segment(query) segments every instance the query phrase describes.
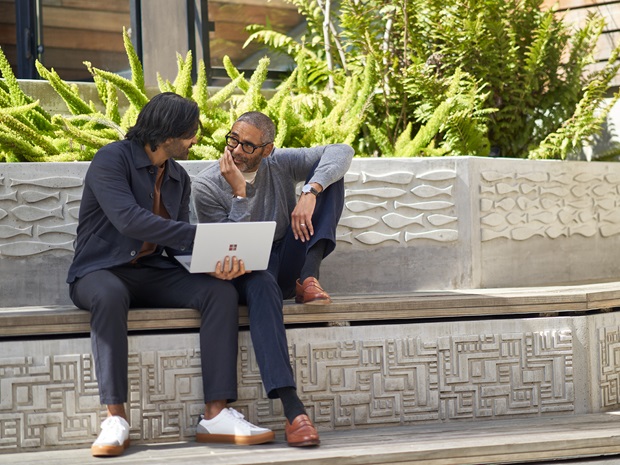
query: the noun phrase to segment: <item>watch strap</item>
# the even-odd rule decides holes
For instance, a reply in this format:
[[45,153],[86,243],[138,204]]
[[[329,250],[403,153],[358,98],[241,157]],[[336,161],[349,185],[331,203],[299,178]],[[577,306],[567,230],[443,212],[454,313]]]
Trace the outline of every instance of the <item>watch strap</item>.
[[312,185],[308,184],[307,184],[303,186],[302,192],[305,194],[312,193],[315,197],[319,195],[319,191],[315,189]]

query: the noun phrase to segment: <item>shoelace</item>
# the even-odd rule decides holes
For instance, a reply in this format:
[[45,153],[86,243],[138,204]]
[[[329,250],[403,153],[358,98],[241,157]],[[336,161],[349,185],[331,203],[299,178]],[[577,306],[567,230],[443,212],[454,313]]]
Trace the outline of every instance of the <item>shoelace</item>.
[[116,439],[122,436],[123,431],[125,428],[121,421],[119,417],[109,417],[103,422],[101,427],[102,431],[102,436],[107,440],[111,438]]
[[234,418],[252,428],[258,429],[258,427],[247,421],[242,413],[239,412],[232,408],[228,408],[227,410],[229,411]]

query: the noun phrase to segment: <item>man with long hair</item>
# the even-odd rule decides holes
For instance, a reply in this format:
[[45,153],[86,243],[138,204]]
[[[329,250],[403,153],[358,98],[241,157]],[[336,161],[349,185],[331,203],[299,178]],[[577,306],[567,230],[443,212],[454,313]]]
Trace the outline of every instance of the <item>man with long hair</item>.
[[199,110],[196,103],[173,93],[163,93],[154,97],[143,108],[125,140],[114,142],[100,149],[92,160],[86,175],[80,209],[74,258],[69,270],[67,281],[70,285],[70,296],[75,305],[91,312],[91,342],[101,403],[106,405],[108,415],[101,427],[101,432],[91,449],[93,456],[121,455],[129,443],[129,426],[124,405],[128,395],[128,349],[127,326],[128,312],[131,307],[194,308],[200,311],[200,348],[205,411],[197,427],[197,440],[201,442],[224,442],[240,444],[257,444],[272,441],[275,433],[245,421],[240,413],[225,406],[237,397],[238,301],[238,295],[230,280],[245,273],[244,265],[234,258],[224,257],[216,272],[208,274],[190,274],[173,258],[175,254],[190,252],[197,227],[189,223],[190,175],[173,159],[187,159],[190,147],[196,143],[199,126]]

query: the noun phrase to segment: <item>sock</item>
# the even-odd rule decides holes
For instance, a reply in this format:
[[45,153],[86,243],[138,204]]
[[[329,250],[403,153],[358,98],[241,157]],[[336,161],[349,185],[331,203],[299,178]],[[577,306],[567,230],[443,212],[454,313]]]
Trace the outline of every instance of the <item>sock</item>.
[[300,283],[302,283],[309,277],[315,277],[318,281],[319,277],[319,269],[324,256],[327,243],[326,239],[320,240],[309,249],[306,256],[306,259],[300,274]]
[[276,391],[282,402],[284,414],[291,425],[296,417],[302,414],[306,414],[305,408],[298,396],[294,387],[284,387],[282,388],[277,388]]

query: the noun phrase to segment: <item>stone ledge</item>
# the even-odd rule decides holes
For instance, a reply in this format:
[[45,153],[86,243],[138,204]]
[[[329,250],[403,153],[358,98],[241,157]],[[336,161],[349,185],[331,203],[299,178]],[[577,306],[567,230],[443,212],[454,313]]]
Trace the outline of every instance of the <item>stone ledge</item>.
[[[530,416],[570,415],[601,412],[620,407],[616,386],[620,371],[614,355],[620,342],[620,311],[603,311],[619,306],[620,282],[567,286],[429,291],[392,295],[336,296],[331,306],[300,305],[287,302],[284,307],[290,358],[302,400],[320,430],[324,431],[470,420],[515,419]],[[85,447],[93,441],[104,413],[100,405],[88,334],[88,312],[71,307],[40,306],[0,308],[0,432],[0,452]],[[184,331],[198,326],[198,313],[190,309],[137,309],[130,312],[130,354],[129,358],[131,435],[134,444],[192,440],[197,419],[203,408],[198,331]],[[254,422],[281,432],[283,425],[282,407],[265,396],[248,328],[240,329],[238,362],[239,400],[233,405]],[[315,322],[356,321],[364,324],[341,327],[316,326]],[[240,324],[247,325],[247,316],[242,308]]]
[[[550,285],[617,280],[620,249],[620,178],[616,163],[595,163],[496,159],[472,157],[440,157],[405,159],[355,159],[345,177],[345,206],[336,232],[337,248],[324,262],[321,269],[321,283],[333,295],[357,295],[370,292],[387,294],[441,289],[445,290]],[[71,262],[84,176],[89,163],[7,163],[0,176],[0,274],[8,278],[0,281],[1,306],[70,305],[65,276]],[[212,162],[188,161],[182,163],[190,176],[194,176]]]
[[[602,310],[620,306],[620,282],[578,285],[513,288],[473,289],[454,291],[423,291],[404,294],[364,295],[356,296],[333,296],[333,304],[325,306],[295,304],[291,301],[285,302],[283,311],[285,324],[305,324],[360,321],[413,320],[425,319],[535,314],[539,313],[550,314]],[[30,336],[50,334],[74,334],[89,333],[89,313],[72,306],[31,306],[0,308],[0,336]],[[199,316],[197,310],[181,308],[155,308],[132,309],[129,315],[129,331],[199,328]],[[241,306],[239,324],[246,327],[249,323],[246,306]]]
[[[198,444],[191,439],[184,443],[132,445],[126,457],[113,459],[115,464],[156,465],[216,463],[231,465],[263,464],[294,465],[313,465],[372,464],[477,465],[485,463],[538,463],[578,457],[593,457],[600,455],[620,454],[620,426],[616,415],[610,414],[566,415],[545,418],[537,417],[524,419],[477,422],[460,422],[456,424],[414,425],[321,432],[321,448],[308,448],[302,452],[287,446],[282,434],[278,434],[274,443],[249,447]],[[11,453],[2,456],[10,465],[72,465],[101,464],[103,459],[91,457],[87,443],[80,449]],[[618,462],[611,458],[603,462],[593,459],[592,463],[612,465]]]
[[[617,383],[620,372],[615,356],[620,339],[620,311],[575,313],[551,317],[477,318],[408,321],[344,327],[295,327],[287,330],[290,357],[300,396],[320,431],[342,430],[375,427],[518,418],[597,413],[618,408]],[[80,336],[0,339],[0,429],[3,433],[0,452],[77,447],[86,447],[94,440],[105,411],[100,407],[89,338]],[[129,336],[129,371],[130,387],[128,409],[131,420],[132,444],[193,440],[198,416],[203,409],[200,354],[197,331],[185,332],[140,332]],[[238,399],[234,406],[251,421],[281,432],[284,424],[280,403],[266,398],[248,330],[239,331]]]

